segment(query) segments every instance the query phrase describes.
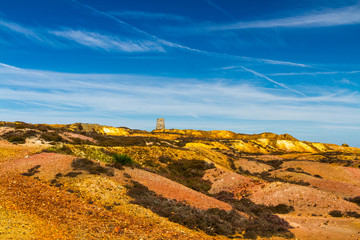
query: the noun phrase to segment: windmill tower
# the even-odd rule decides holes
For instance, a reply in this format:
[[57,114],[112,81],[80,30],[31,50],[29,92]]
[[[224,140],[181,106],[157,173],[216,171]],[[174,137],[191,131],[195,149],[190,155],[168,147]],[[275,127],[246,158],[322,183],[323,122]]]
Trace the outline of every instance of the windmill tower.
[[164,118],[159,118],[157,119],[156,130],[160,130],[165,129],[165,125]]

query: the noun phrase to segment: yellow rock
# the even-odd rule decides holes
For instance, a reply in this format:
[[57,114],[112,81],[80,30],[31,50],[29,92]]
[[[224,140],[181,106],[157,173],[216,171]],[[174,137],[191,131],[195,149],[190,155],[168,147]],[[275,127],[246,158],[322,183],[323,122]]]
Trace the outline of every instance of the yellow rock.
[[99,133],[105,134],[108,135],[122,136],[126,136],[130,135],[129,131],[125,130],[127,129],[121,128],[111,127],[103,126],[100,130],[99,128]]

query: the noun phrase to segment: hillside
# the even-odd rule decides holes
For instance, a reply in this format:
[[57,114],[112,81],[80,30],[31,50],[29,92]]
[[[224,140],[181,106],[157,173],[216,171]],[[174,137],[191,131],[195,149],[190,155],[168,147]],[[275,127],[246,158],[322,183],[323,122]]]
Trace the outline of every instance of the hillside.
[[360,239],[360,149],[332,144],[318,143],[300,141],[287,134],[264,133],[251,135],[234,133],[229,131],[169,130],[144,131],[91,124],[78,123],[66,125],[29,124],[21,122],[0,122],[0,239],[234,239]]

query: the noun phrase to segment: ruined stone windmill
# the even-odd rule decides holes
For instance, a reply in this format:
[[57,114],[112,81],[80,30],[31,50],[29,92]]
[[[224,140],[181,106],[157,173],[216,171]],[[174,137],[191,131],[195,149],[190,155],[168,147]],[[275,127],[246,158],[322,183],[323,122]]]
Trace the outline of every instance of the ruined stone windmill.
[[161,130],[165,129],[165,125],[164,118],[159,118],[157,119],[156,130]]

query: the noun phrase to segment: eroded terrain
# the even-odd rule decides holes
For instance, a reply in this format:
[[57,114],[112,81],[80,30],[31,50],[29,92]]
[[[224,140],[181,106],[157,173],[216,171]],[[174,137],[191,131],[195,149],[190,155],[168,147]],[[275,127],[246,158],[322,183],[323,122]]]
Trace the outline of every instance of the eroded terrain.
[[268,133],[250,135],[238,134],[227,131],[167,130],[149,132],[90,124],[53,125],[0,122],[0,238],[5,239],[229,239],[233,238],[262,239],[360,239],[360,149],[330,144],[302,142],[287,134],[279,135]]

